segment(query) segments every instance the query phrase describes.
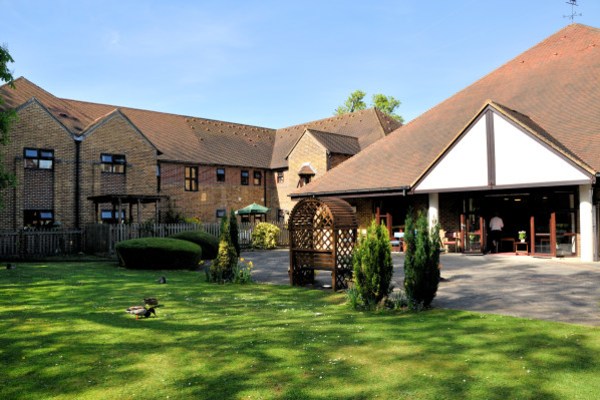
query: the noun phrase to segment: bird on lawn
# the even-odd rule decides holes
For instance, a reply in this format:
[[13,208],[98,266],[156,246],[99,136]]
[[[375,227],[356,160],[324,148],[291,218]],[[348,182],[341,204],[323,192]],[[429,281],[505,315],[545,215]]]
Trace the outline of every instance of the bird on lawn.
[[145,318],[147,318],[151,316],[151,314],[154,314],[155,318],[157,316],[155,311],[155,307],[148,308],[148,309],[144,306],[133,306],[126,309],[127,314],[128,313],[136,316],[136,320],[141,316]]
[[150,306],[155,306],[159,305],[158,301],[157,299],[152,297],[147,297],[149,298],[144,298],[144,301],[145,305]]
[[156,281],[160,284],[166,284],[167,282],[166,277],[163,276],[161,277]]

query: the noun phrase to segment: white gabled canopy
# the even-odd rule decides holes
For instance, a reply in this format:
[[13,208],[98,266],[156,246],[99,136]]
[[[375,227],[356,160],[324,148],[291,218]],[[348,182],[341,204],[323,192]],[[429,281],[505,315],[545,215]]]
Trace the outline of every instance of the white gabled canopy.
[[528,118],[513,111],[507,113],[501,106],[491,103],[485,107],[472,122],[445,151],[420,179],[414,187],[414,193],[428,193],[454,191],[569,185],[591,183],[593,174],[578,162],[559,150],[550,139],[532,129],[528,129],[527,124],[522,122]]

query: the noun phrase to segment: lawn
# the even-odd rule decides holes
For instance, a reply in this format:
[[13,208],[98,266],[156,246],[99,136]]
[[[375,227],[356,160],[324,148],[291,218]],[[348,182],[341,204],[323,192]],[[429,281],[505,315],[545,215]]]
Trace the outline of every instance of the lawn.
[[[434,310],[420,313],[398,312],[364,313],[349,310],[343,294],[283,286],[257,285],[217,285],[205,283],[203,272],[129,271],[106,262],[82,263],[23,263],[13,270],[0,269],[0,398],[5,399],[362,399],[593,399],[600,393],[600,330],[596,328],[450,310]],[[123,310],[149,296],[157,297],[165,307],[157,309],[158,317],[137,320]],[[160,275],[167,276],[167,285],[155,283]]]

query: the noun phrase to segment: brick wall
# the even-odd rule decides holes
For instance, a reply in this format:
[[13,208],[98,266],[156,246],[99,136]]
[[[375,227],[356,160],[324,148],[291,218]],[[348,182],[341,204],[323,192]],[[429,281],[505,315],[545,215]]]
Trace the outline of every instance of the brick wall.
[[[0,212],[0,229],[16,229],[23,226],[23,210],[27,207],[43,207],[54,211],[55,221],[60,221],[63,225],[70,226],[74,223],[73,207],[74,203],[74,142],[70,133],[63,128],[47,111],[33,100],[18,110],[18,119],[11,128],[10,135],[10,144],[0,147],[3,163],[14,172],[17,178],[17,185],[16,189],[3,190],[1,194],[4,201],[4,207]],[[23,150],[25,147],[39,149],[50,149],[54,151],[54,161],[52,170],[24,170]]]
[[[225,166],[208,166],[189,164],[181,164],[166,162],[161,162],[161,194],[168,195],[170,199],[168,206],[187,217],[196,217],[205,222],[217,222],[216,209],[225,209],[228,214],[231,209],[237,210],[254,202],[271,208],[269,219],[273,219],[279,204],[272,202],[277,199],[274,183],[274,176],[272,172],[260,169]],[[198,191],[185,191],[185,166],[198,166]],[[225,182],[217,182],[216,168],[225,168]],[[248,185],[241,185],[241,170],[249,172]],[[254,172],[261,172],[261,178],[260,185],[256,185],[254,181]],[[267,195],[265,199],[265,184]]]
[[312,180],[316,180],[326,172],[329,168],[329,159],[325,148],[310,134],[304,134],[288,157],[288,169],[285,173],[285,183],[276,186],[279,192],[279,202],[282,208],[290,211],[297,202],[287,195],[298,187],[299,177],[298,172],[305,163],[309,163],[311,167],[316,173]]
[[[86,136],[81,145],[81,158],[82,224],[94,222],[96,218],[94,204],[87,197],[96,195],[115,194],[157,195],[157,180],[156,175],[157,161],[156,150],[130,123],[119,114],[115,115],[108,119]],[[100,158],[102,153],[125,155],[126,159],[126,165],[125,174],[102,172]],[[141,217],[144,221],[155,217],[155,204],[146,204],[141,206]],[[111,204],[99,204],[99,212],[103,209],[113,209]],[[135,217],[137,217],[137,204],[132,210]],[[130,217],[129,209],[126,209],[126,218]]]

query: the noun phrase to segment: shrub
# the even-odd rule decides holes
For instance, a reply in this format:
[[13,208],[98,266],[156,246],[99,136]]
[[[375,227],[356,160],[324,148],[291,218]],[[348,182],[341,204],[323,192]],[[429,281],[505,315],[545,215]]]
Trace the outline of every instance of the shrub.
[[229,226],[229,233],[231,240],[231,242],[234,247],[236,251],[237,257],[239,257],[241,252],[241,248],[239,242],[239,229],[236,216],[233,208],[230,213]]
[[202,258],[206,260],[212,260],[216,258],[218,252],[219,246],[219,239],[207,232],[203,231],[185,231],[187,232],[182,232],[169,236],[172,238],[183,240],[194,243],[198,245],[202,248]]
[[253,265],[252,261],[245,261],[244,258],[240,258],[238,262],[233,271],[233,282],[236,283],[243,284],[252,283],[253,281],[251,273],[252,273]]
[[148,237],[150,238],[133,239],[120,242],[115,246],[118,257],[121,265],[127,268],[138,269],[192,269],[197,267],[201,257],[202,251],[201,247],[196,244],[186,241],[169,238],[162,238]]
[[439,225],[436,225],[430,233],[427,218],[424,213],[419,212],[416,223],[416,225],[410,212],[405,220],[405,259],[404,266],[405,276],[404,285],[409,305],[412,309],[429,308],[433,299],[436,294],[440,278],[439,263],[439,251],[440,247],[439,230]]
[[392,287],[390,285],[393,272],[393,265],[391,257],[391,250],[389,240],[389,234],[384,225],[378,225],[373,220],[367,231],[366,235],[360,238],[358,243],[354,250],[353,258],[354,283],[360,299],[365,307],[372,308],[382,301],[391,291]]
[[221,233],[217,257],[213,261],[209,269],[209,280],[213,282],[220,283],[229,282],[233,280],[233,271],[237,264],[237,256],[236,251],[231,242],[231,238],[229,234],[229,222],[226,216],[221,222]]
[[277,247],[277,239],[281,230],[276,226],[272,224],[264,222],[262,222],[256,225],[252,233],[252,244],[254,248],[265,249],[272,249]]

